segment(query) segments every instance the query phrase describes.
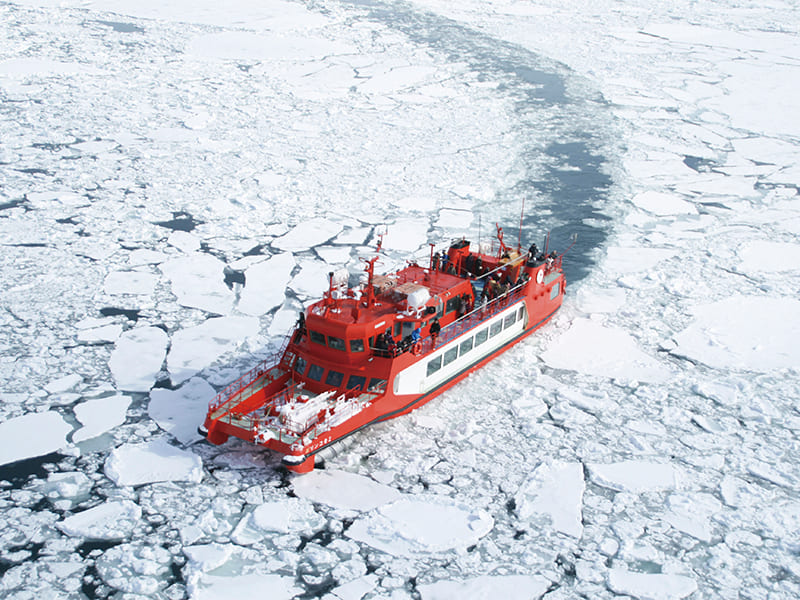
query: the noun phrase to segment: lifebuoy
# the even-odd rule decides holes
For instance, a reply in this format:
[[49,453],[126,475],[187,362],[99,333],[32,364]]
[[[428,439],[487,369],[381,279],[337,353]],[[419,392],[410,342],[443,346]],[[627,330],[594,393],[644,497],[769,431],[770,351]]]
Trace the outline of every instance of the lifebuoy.
[[543,281],[544,276],[543,274],[543,270],[540,269],[537,273],[536,279],[537,283],[541,284]]
[[417,341],[411,347],[411,354],[416,355],[420,354],[421,350],[422,350],[422,346],[421,342]]

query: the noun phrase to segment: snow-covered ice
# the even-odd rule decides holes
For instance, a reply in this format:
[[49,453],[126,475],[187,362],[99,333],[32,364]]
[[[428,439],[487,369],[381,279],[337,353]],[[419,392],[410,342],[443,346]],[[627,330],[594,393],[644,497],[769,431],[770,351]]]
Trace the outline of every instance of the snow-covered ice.
[[72,431],[72,427],[66,422],[60,414],[54,411],[47,411],[38,413],[29,413],[0,423],[0,465],[50,453],[67,446],[66,435]]
[[131,402],[131,397],[124,395],[118,394],[110,397],[88,400],[75,406],[73,410],[76,417],[83,427],[74,432],[71,439],[76,443],[96,437],[125,422],[126,412]]
[[124,539],[139,525],[142,513],[141,508],[135,503],[129,500],[109,500],[104,503],[92,508],[73,514],[57,524],[58,528],[69,536],[103,540]]
[[583,531],[581,510],[585,486],[582,463],[564,463],[544,463],[536,467],[519,492],[516,500],[517,512],[522,520],[532,519],[534,527],[538,527],[549,520],[549,525],[557,531],[579,539]]
[[107,476],[119,486],[132,486],[164,481],[184,481],[197,482],[201,480],[203,475],[201,458],[194,453],[172,446],[162,439],[158,438],[148,442],[139,444],[125,444],[113,450],[105,462],[104,469]]
[[294,492],[300,497],[336,508],[360,511],[369,511],[400,498],[400,493],[395,489],[363,476],[343,471],[333,470],[311,472],[308,476],[295,478],[292,484]]
[[169,433],[183,444],[189,444],[201,438],[195,424],[204,419],[210,402],[216,394],[215,390],[203,379],[196,376],[186,381],[178,390],[158,389],[153,389],[150,394],[150,401],[148,407],[148,414],[163,430]]
[[461,581],[440,581],[435,583],[419,585],[419,589],[423,600],[458,600],[468,598],[478,600],[497,598],[502,598],[510,600],[523,600],[538,599],[542,597],[551,585],[550,581],[543,577],[532,575],[492,575],[472,578]]
[[114,349],[107,364],[113,375],[117,389],[132,392],[144,392],[149,391],[162,367],[169,342],[168,334],[160,327],[136,327],[125,332],[117,339]]

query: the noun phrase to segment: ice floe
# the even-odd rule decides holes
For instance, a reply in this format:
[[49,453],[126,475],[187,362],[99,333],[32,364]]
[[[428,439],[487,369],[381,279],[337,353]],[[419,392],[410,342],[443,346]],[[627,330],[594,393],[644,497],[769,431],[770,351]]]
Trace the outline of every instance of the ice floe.
[[608,579],[608,586],[615,593],[628,595],[641,600],[679,600],[693,594],[698,588],[696,581],[692,578],[683,575],[660,573],[638,573],[619,568],[609,570]]
[[133,530],[142,525],[141,518],[142,512],[139,505],[130,500],[109,500],[101,504],[67,517],[57,524],[58,528],[68,535],[75,537],[80,537],[97,540],[108,540],[123,539],[129,536]]
[[136,295],[152,295],[154,291],[157,280],[156,276],[151,273],[136,271],[117,271],[109,273],[104,282],[104,292],[111,295],[121,295],[125,294]]
[[401,495],[397,490],[366,477],[352,473],[336,470],[322,470],[312,472],[306,476],[295,478],[292,484],[293,490],[299,497],[337,508],[360,511],[368,511],[399,499]]
[[176,390],[160,389],[153,389],[150,394],[150,401],[148,407],[148,415],[158,424],[160,428],[169,433],[183,444],[189,444],[201,438],[197,430],[197,424],[203,421],[210,402],[217,393],[204,379],[193,377]]
[[596,484],[618,491],[636,493],[672,490],[677,489],[681,480],[679,471],[672,464],[639,460],[631,460],[615,463],[603,464],[591,463],[587,465],[591,479]]
[[517,494],[516,509],[520,519],[536,522],[543,517],[545,523],[549,520],[551,526],[554,530],[579,539],[583,533],[582,518],[583,495],[585,488],[582,463],[552,462],[538,465]]
[[623,330],[615,327],[607,327],[592,320],[584,319],[576,319],[567,331],[560,335],[540,357],[551,367],[577,371],[595,376],[654,382],[664,382],[670,375],[669,369],[642,351],[631,336]]
[[289,600],[302,590],[295,586],[295,578],[272,574],[249,573],[228,576],[204,574],[199,577],[196,582],[192,582],[187,588],[193,600],[227,600],[233,597],[263,597],[278,600]]
[[256,336],[259,331],[258,319],[251,317],[218,317],[209,319],[199,325],[180,330],[173,334],[171,346],[167,358],[167,367],[173,383],[181,383],[211,364],[225,354],[238,346],[248,338]]
[[173,292],[182,306],[197,308],[214,314],[225,315],[230,313],[235,298],[234,293],[224,284],[224,263],[212,255],[196,253],[188,256],[183,256],[165,261],[158,266],[166,277],[170,280]]
[[170,445],[162,439],[157,438],[148,442],[137,444],[125,444],[113,450],[105,461],[104,472],[117,486],[132,486],[161,481],[183,481],[198,482],[203,478],[202,460],[195,454]]
[[324,526],[324,518],[314,510],[313,506],[309,501],[290,497],[288,500],[263,503],[241,519],[231,535],[231,539],[235,544],[248,545],[260,541],[267,535],[275,533],[283,534],[292,532],[308,534]]
[[655,191],[646,191],[638,194],[632,198],[632,202],[638,207],[646,211],[659,216],[685,214],[696,214],[697,211],[694,205],[683,198],[674,194]]
[[0,423],[0,465],[47,454],[60,450],[68,445],[66,437],[73,429],[63,418],[60,414],[54,411],[46,411],[37,413],[29,413]]
[[294,252],[306,250],[322,244],[336,237],[343,229],[342,225],[336,222],[327,219],[319,218],[302,221],[289,232],[273,241],[272,244],[274,247],[287,252]]
[[71,439],[76,443],[96,437],[125,422],[127,410],[131,402],[131,397],[124,395],[118,394],[110,397],[88,400],[75,406],[73,411],[77,420],[84,426],[74,432]]
[[465,548],[475,543],[492,529],[494,521],[484,510],[474,510],[456,501],[444,498],[426,500],[422,499],[402,498],[357,519],[345,534],[350,538],[364,543],[384,552],[397,556],[419,556]]
[[493,598],[501,598],[509,600],[537,600],[545,594],[551,585],[550,581],[544,577],[535,575],[486,575],[460,581],[440,581],[429,584],[422,584],[417,587],[423,600],[461,600],[465,599],[486,600]]
[[800,366],[800,345],[796,342],[800,335],[800,303],[796,299],[785,297],[734,296],[713,303],[697,306],[693,309],[694,321],[684,330],[674,337],[678,347],[672,352],[717,368],[735,369],[763,372]]
[[117,389],[122,391],[141,392],[149,391],[162,367],[166,353],[169,340],[167,333],[162,328],[145,326],[134,328],[125,332],[118,338],[108,363],[109,368],[114,378]]

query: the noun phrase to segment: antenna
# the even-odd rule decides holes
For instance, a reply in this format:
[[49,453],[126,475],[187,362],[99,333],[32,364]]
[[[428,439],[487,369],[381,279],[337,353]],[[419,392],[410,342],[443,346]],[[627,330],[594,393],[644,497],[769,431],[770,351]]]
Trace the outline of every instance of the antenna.
[[525,202],[525,198],[523,196],[522,203],[519,231],[518,240],[518,245],[517,250],[518,254],[521,254],[521,237],[523,222]]

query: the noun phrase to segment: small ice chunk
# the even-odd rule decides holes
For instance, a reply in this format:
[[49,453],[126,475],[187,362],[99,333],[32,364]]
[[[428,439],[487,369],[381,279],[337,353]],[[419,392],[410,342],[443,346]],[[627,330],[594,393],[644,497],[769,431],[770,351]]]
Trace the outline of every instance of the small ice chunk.
[[275,255],[267,260],[256,263],[245,270],[245,285],[242,291],[237,307],[240,312],[254,316],[261,316],[284,302],[287,287],[295,262],[292,254],[287,252]]
[[350,581],[331,590],[331,597],[337,600],[360,600],[377,587],[379,581],[377,576],[373,574],[369,574]]
[[551,585],[551,581],[539,575],[486,575],[461,581],[441,580],[431,584],[417,585],[423,600],[452,600],[501,598],[505,600],[537,600],[545,594]]
[[224,272],[225,264],[213,256],[206,254],[195,253],[164,262],[159,267],[164,274],[171,282],[172,290],[181,306],[196,308],[215,314],[225,315],[230,312],[235,298],[234,294],[226,285],[224,281]]
[[185,231],[176,230],[171,233],[167,241],[171,245],[190,255],[200,249],[201,245],[200,240],[194,235]]
[[113,295],[152,295],[154,291],[157,280],[156,276],[150,273],[135,271],[116,271],[107,274],[104,284],[104,290],[106,294]]
[[342,231],[343,227],[340,223],[335,222],[322,218],[317,218],[301,222],[289,232],[273,241],[272,246],[281,250],[289,252],[295,252],[304,251],[314,247],[319,246],[337,236]]
[[70,374],[50,382],[45,386],[45,390],[50,394],[57,394],[69,391],[76,387],[78,385],[83,382],[83,377],[77,374]]
[[681,198],[675,194],[653,191],[646,191],[635,195],[632,201],[635,205],[643,210],[659,216],[686,214],[696,214],[697,210],[693,204]]
[[753,296],[734,296],[694,308],[695,320],[683,331],[675,336],[677,347],[672,353],[693,359],[715,368],[768,372],[776,369],[793,368],[800,364],[800,344],[796,343],[800,335],[800,301],[787,297]]
[[37,482],[36,489],[51,499],[70,499],[82,497],[88,497],[90,491],[92,487],[92,481],[82,472],[75,471],[71,472],[66,472],[50,473],[45,481]]
[[148,414],[163,430],[168,432],[183,444],[188,444],[201,439],[196,426],[202,422],[205,416],[210,402],[216,394],[215,390],[204,380],[198,377],[194,377],[186,381],[178,390],[158,389],[153,389],[150,394],[150,400],[148,408]]
[[167,359],[167,365],[173,383],[181,383],[211,364],[227,352],[234,349],[247,338],[259,333],[258,319],[254,317],[219,317],[209,319],[199,325],[174,332],[170,350]]
[[234,548],[233,544],[213,544],[186,546],[183,547],[183,552],[194,568],[206,573],[221,566],[229,559],[233,552]]
[[141,523],[141,507],[129,500],[110,500],[100,505],[70,516],[55,525],[68,536],[107,540],[123,539],[129,536]]
[[128,257],[128,265],[132,267],[153,264],[158,264],[167,260],[168,256],[163,253],[147,249],[138,249],[131,252]]
[[125,444],[113,450],[105,462],[104,470],[106,475],[119,486],[132,486],[163,481],[183,481],[200,482],[203,476],[202,463],[200,457],[191,452],[182,450],[170,445],[164,439],[157,439],[141,444]]
[[633,493],[671,490],[676,488],[678,484],[678,472],[672,464],[635,460],[606,464],[588,464],[591,480],[597,484],[614,490]]
[[641,351],[632,337],[622,329],[607,327],[588,319],[576,319],[567,331],[560,335],[540,357],[552,368],[565,369],[603,377],[645,381],[656,383],[667,381],[670,376],[670,371],[658,361]]
[[241,519],[231,536],[233,542],[242,545],[248,545],[261,540],[268,533],[275,532],[284,534],[299,532],[307,534],[324,526],[325,520],[323,516],[316,512],[311,502],[303,499],[291,498],[283,501],[266,502],[261,504]]
[[292,484],[295,494],[300,497],[330,506],[349,510],[368,511],[398,499],[402,496],[397,490],[386,485],[381,484],[369,478],[349,472],[334,470],[314,471],[301,477],[295,478]]
[[384,552],[397,556],[423,556],[455,549],[463,549],[474,544],[493,528],[494,521],[485,511],[472,509],[450,498],[439,497],[419,499],[405,497],[392,503],[381,507],[357,520],[346,532],[347,536]]
[[116,383],[117,389],[125,391],[145,392],[150,390],[162,366],[169,340],[166,332],[158,327],[137,327],[122,334],[116,342],[108,364]]
[[144,597],[164,597],[158,593],[168,586],[170,577],[172,573],[172,554],[161,546],[142,543],[130,543],[116,546],[105,550],[96,560],[96,566],[98,574],[105,583],[114,589]]
[[123,328],[121,324],[110,324],[101,327],[85,329],[81,329],[78,333],[77,338],[79,342],[91,344],[98,343],[104,343],[115,342],[122,335]]
[[10,419],[0,424],[0,464],[6,464],[51,453],[68,446],[66,437],[72,430],[71,426],[65,422],[61,415],[54,411],[46,411],[39,413],[31,413],[18,417]]
[[72,441],[76,443],[96,437],[125,422],[126,412],[131,402],[131,397],[119,394],[111,397],[89,400],[75,406],[73,410],[76,418],[84,426],[73,434]]
[[673,494],[668,497],[667,504],[670,510],[664,515],[664,520],[676,529],[685,533],[699,540],[707,543],[711,542],[713,533],[711,519],[722,510],[722,504],[712,495],[705,493],[688,493],[684,494]]
[[531,475],[521,488],[516,497],[517,509],[520,518],[526,520],[543,516],[548,519],[555,530],[578,539],[583,534],[582,517],[582,506],[585,487],[582,464],[574,462],[557,462],[543,463],[536,467]]
[[612,568],[608,575],[608,587],[617,594],[625,594],[641,600],[679,600],[693,594],[697,589],[697,584],[695,580],[689,577],[675,574],[653,573],[638,573],[619,568]]

